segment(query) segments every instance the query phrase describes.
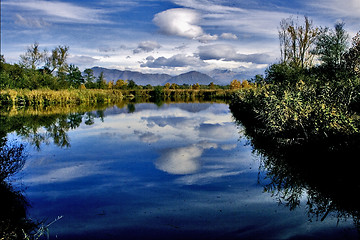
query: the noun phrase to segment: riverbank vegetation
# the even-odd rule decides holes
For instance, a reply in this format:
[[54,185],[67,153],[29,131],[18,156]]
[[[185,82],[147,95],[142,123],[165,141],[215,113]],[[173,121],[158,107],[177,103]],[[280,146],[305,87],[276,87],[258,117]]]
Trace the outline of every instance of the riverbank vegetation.
[[360,36],[359,32],[350,42],[349,36],[344,29],[344,23],[337,23],[334,29],[314,27],[311,20],[306,17],[303,26],[290,17],[281,21],[279,33],[281,52],[281,62],[272,65],[266,70],[265,77],[257,80],[257,87],[237,92],[232,101],[231,108],[236,118],[242,121],[251,123],[259,134],[266,135],[274,139],[293,142],[317,138],[322,139],[341,135],[346,136],[359,133],[360,129]]
[[290,18],[281,21],[279,33],[281,50],[281,61],[268,67],[263,78],[257,78],[257,87],[239,91],[234,95],[230,107],[234,117],[241,128],[242,132],[253,148],[253,152],[261,158],[259,181],[264,187],[264,191],[269,193],[281,203],[292,209],[305,205],[310,220],[323,220],[332,214],[339,220],[352,219],[356,228],[360,230],[359,199],[351,194],[360,190],[359,182],[356,178],[358,169],[352,167],[357,161],[356,157],[360,144],[360,33],[351,39],[344,29],[344,23],[337,23],[334,29],[315,27],[307,17],[303,25]]
[[207,101],[213,99],[230,99],[231,94],[236,90],[244,88],[244,89],[253,87],[252,84],[245,80],[241,81],[233,80],[229,85],[225,86],[217,85],[212,82],[207,85],[193,84],[192,85],[186,84],[179,85],[174,83],[167,83],[162,86],[153,86],[149,84],[144,86],[138,85],[132,80],[127,80],[119,79],[115,81],[107,81],[102,73],[96,78],[92,69],[87,69],[82,73],[78,67],[72,64],[68,65],[67,60],[69,53],[69,46],[59,46],[49,52],[45,50],[41,51],[38,43],[32,44],[24,54],[20,56],[20,60],[18,64],[10,64],[6,62],[3,56],[1,56],[0,65],[0,106],[10,105],[23,106],[46,105],[97,103],[102,103],[117,102],[126,99],[140,99],[147,101],[150,99],[155,102],[166,101],[193,101],[196,99]]

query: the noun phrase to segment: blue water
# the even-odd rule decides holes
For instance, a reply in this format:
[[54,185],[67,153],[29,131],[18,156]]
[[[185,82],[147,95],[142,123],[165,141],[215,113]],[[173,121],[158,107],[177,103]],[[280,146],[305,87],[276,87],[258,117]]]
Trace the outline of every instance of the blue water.
[[[253,154],[251,148],[242,136],[241,127],[235,125],[227,104],[194,103],[190,104],[166,104],[159,107],[152,103],[135,104],[135,111],[130,113],[127,108],[112,107],[105,110],[103,118],[94,118],[94,125],[85,125],[85,115],[80,126],[67,132],[69,147],[59,147],[50,140],[40,146],[40,150],[28,144],[29,157],[22,171],[17,174],[18,183],[26,188],[24,194],[32,206],[28,210],[29,217],[50,222],[58,216],[64,217],[50,226],[50,239],[292,239],[339,239],[354,238],[358,236],[351,220],[337,222],[337,218],[329,215],[325,221],[310,221],[304,204],[291,212],[288,207],[278,204],[277,199],[263,192],[263,186],[258,181],[264,173],[259,174],[260,158]],[[13,138],[22,139],[20,135]]]

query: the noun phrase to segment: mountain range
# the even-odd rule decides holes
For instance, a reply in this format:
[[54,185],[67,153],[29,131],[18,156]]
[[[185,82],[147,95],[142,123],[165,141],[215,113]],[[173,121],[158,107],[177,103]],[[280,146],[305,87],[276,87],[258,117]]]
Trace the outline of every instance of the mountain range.
[[138,85],[142,85],[144,86],[148,84],[155,86],[158,85],[164,85],[167,83],[175,83],[179,85],[188,84],[190,85],[198,83],[202,85],[207,85],[212,82],[219,85],[225,85],[229,84],[234,79],[240,79],[241,74],[233,72],[229,70],[213,70],[209,75],[195,71],[192,71],[175,76],[173,76],[166,74],[151,74],[143,73],[135,71],[131,71],[125,70],[125,71],[114,69],[110,69],[99,67],[94,67],[92,68],[94,75],[96,78],[103,72],[106,81],[115,81],[119,79],[126,80],[132,80]]

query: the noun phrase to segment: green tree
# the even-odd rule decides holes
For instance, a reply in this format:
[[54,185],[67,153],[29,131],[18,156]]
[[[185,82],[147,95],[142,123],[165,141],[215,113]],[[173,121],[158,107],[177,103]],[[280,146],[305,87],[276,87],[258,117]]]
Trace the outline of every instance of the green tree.
[[82,74],[78,67],[72,64],[69,67],[69,72],[66,78],[67,82],[68,82],[69,86],[76,88],[79,88],[81,84],[82,84],[85,82],[83,78]]
[[92,69],[85,69],[84,71],[85,75],[84,77],[85,83],[92,83],[95,79],[94,73]]
[[130,80],[128,82],[127,88],[128,86],[128,89],[136,89],[137,88],[137,84],[134,82],[136,81]]
[[334,67],[339,66],[344,63],[344,56],[348,48],[348,44],[349,36],[344,29],[344,23],[338,23],[332,31],[327,28],[321,29],[321,33],[318,37],[316,44],[316,49],[315,47],[314,53],[318,55],[320,60],[326,65],[330,67]]
[[96,78],[94,75],[93,70],[91,69],[85,69],[84,71],[84,75],[85,87],[89,89],[93,89],[97,87],[95,82],[94,82]]
[[107,88],[107,84],[105,79],[104,74],[102,71],[97,79],[97,88],[100,89],[105,89]]

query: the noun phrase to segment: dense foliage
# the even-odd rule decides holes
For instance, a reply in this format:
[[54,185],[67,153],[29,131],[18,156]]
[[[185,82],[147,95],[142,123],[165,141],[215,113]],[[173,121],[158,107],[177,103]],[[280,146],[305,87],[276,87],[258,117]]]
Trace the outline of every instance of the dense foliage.
[[352,218],[356,227],[360,230],[359,198],[352,193],[359,191],[360,187],[357,177],[357,167],[348,167],[356,165],[356,156],[360,146],[360,33],[350,41],[343,24],[337,24],[334,29],[312,27],[311,21],[306,18],[304,26],[300,26],[291,19],[282,20],[279,34],[282,58],[281,62],[271,65],[267,70],[264,78],[258,77],[256,87],[239,91],[235,94],[230,107],[237,122],[241,127],[243,135],[248,139],[254,150],[261,158],[261,169],[265,173],[259,173],[259,182],[264,185],[264,191],[271,194],[291,209],[296,209],[304,201],[310,220],[315,219],[323,220],[329,215],[335,215],[338,220]]
[[[231,106],[233,111],[242,114],[236,114],[240,117],[246,117],[259,127],[258,131],[270,136],[296,140],[342,135],[357,134],[360,130],[359,112],[360,94],[360,38],[358,33],[353,39],[350,47],[348,36],[344,29],[344,24],[336,24],[334,31],[327,28],[312,28],[308,26],[310,20],[306,19],[304,27],[292,27],[293,22],[288,23],[287,27],[279,35],[281,39],[285,33],[291,36],[284,38],[294,40],[295,45],[289,44],[297,48],[303,47],[302,39],[311,39],[303,53],[311,62],[302,62],[298,56],[291,53],[302,52],[291,48],[283,48],[281,53],[285,56],[280,63],[271,65],[267,70],[264,79],[258,79],[257,88],[252,88],[245,91],[239,91],[236,95]],[[304,37],[303,29],[307,29],[312,37]],[[301,36],[298,40],[294,37]]]

